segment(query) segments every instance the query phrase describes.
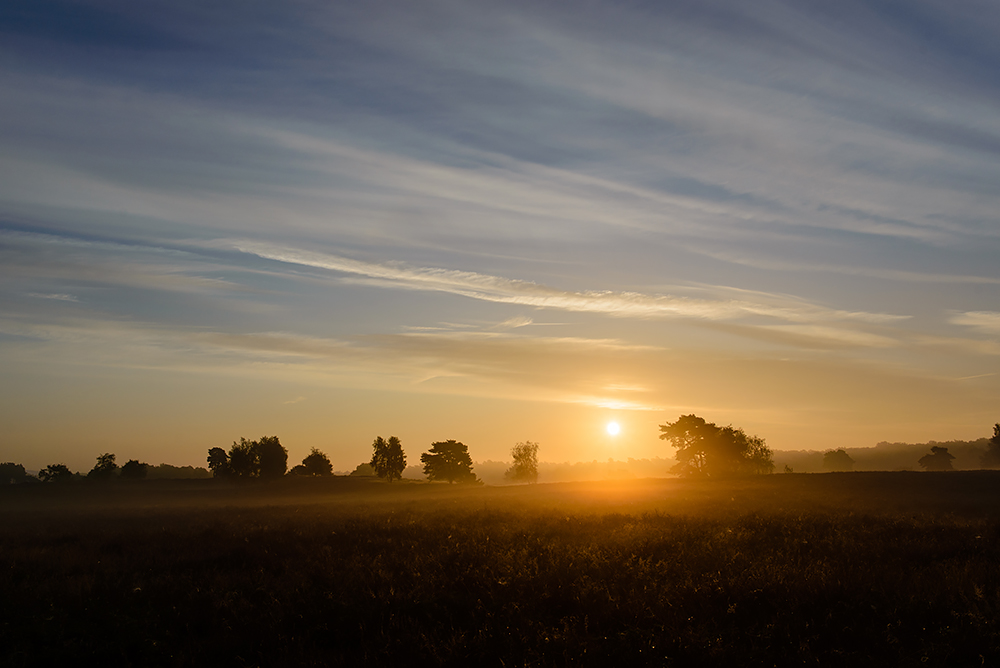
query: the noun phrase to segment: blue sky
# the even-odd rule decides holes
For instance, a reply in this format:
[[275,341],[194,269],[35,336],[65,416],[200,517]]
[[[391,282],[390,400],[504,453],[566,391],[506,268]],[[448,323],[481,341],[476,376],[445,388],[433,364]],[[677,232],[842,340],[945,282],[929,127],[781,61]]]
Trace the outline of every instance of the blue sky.
[[[277,432],[296,461],[316,445],[344,469],[368,457],[374,435],[399,435],[413,462],[432,440],[463,439],[476,460],[503,459],[516,440],[539,440],[542,460],[670,456],[655,427],[684,413],[743,427],[781,449],[870,445],[877,441],[977,438],[1000,418],[1000,262],[1000,7],[986,2],[678,2],[166,3],[13,1],[0,8],[0,336],[3,456],[34,468],[58,461],[85,469],[101,451],[157,462],[201,464],[207,447]],[[613,443],[600,427],[610,418],[626,427]]]

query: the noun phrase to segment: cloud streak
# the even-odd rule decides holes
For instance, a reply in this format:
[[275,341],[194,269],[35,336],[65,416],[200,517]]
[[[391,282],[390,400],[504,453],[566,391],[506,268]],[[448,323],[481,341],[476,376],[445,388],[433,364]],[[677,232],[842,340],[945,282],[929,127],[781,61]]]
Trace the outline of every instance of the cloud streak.
[[[787,298],[781,299],[782,304],[735,300],[708,300],[630,292],[588,291],[582,292],[561,290],[532,282],[478,273],[439,268],[411,267],[398,263],[390,264],[371,263],[317,252],[267,246],[250,242],[240,242],[233,245],[240,251],[287,264],[318,268],[373,280],[396,288],[444,292],[480,300],[549,309],[603,314],[615,317],[654,318],[687,318],[711,320],[728,320],[757,316],[793,322],[854,321],[869,323],[889,323],[904,320],[909,316],[830,309]],[[776,295],[768,295],[772,302],[779,301]]]

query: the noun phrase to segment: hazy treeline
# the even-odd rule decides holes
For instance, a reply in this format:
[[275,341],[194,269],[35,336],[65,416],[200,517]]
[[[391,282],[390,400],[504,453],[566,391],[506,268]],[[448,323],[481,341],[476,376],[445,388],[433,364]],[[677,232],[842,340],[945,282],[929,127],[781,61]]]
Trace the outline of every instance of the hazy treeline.
[[[930,452],[932,447],[945,447],[955,458],[952,463],[954,470],[974,470],[982,468],[982,459],[990,444],[990,439],[984,437],[973,441],[956,440],[943,442],[931,441],[925,443],[881,442],[871,447],[847,447],[841,448],[854,460],[853,471],[894,471],[898,470],[917,471],[922,470],[918,462],[920,458]],[[808,450],[792,450],[790,451],[775,451],[774,456],[775,463],[779,472],[787,465],[795,472],[824,472],[823,459],[826,451]]]

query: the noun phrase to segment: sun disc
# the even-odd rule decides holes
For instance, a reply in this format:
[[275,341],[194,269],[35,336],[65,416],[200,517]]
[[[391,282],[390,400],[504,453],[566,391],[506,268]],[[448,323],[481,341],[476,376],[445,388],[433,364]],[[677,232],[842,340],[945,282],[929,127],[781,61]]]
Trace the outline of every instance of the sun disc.
[[612,436],[616,436],[620,431],[620,425],[616,422],[612,421],[607,424],[606,429],[607,433]]

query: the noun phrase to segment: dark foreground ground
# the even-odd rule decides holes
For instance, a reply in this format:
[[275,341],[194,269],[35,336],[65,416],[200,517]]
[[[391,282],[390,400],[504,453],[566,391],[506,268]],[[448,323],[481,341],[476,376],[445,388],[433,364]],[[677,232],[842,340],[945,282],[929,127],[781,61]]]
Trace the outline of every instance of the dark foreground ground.
[[497,488],[311,479],[235,487],[208,481],[151,481],[141,484],[37,486],[0,489],[0,666],[38,666],[629,665],[758,665],[999,666],[1000,656],[1000,472],[775,475],[737,483],[652,480]]

